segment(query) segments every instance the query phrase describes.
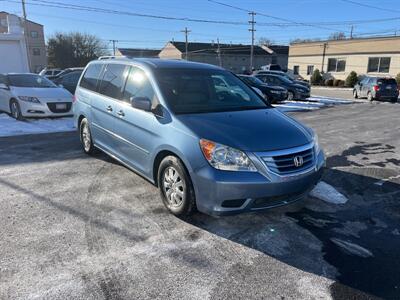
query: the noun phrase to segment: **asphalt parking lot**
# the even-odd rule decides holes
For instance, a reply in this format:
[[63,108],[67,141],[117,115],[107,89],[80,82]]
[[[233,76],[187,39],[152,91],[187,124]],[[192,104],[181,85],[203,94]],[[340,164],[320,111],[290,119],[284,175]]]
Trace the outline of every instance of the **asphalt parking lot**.
[[377,298],[400,299],[400,147],[399,128],[400,104],[375,102],[350,104],[313,111],[290,113],[296,118],[304,122],[316,130],[328,158],[323,180],[333,186],[349,199],[344,205],[330,204],[308,196],[304,203],[261,213],[217,218],[198,214],[189,219],[181,220],[167,213],[159,199],[158,189],[103,154],[89,157],[82,153],[76,133],[61,133],[0,138],[0,258],[0,299],[306,299],[372,299]]

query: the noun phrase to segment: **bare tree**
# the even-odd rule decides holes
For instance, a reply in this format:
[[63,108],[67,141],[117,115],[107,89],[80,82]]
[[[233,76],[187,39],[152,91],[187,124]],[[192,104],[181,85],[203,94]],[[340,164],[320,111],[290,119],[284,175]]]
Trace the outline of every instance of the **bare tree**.
[[330,40],[341,40],[346,39],[346,36],[344,32],[336,32],[332,33],[329,37]]
[[100,56],[108,54],[105,44],[96,36],[90,34],[75,32],[69,33],[56,33],[48,39],[47,49],[48,51],[48,60],[50,66],[59,68],[78,67],[82,67],[92,60],[96,59]]
[[260,37],[258,41],[258,44],[261,45],[270,46],[274,44],[274,41],[265,37]]

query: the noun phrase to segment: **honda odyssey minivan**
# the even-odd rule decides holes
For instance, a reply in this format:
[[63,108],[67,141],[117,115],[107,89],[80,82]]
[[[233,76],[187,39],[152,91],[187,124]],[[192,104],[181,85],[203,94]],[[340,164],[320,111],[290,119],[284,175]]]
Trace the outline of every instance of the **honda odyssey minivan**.
[[[230,72],[212,65],[173,60],[118,58],[111,57],[89,63],[82,75],[75,94],[74,113],[84,152],[91,154],[98,148],[159,187],[161,199],[170,212],[180,216],[187,215],[196,210],[213,215],[223,215],[251,211],[256,211],[288,204],[303,198],[320,179],[325,160],[323,152],[319,147],[317,135],[310,129],[269,105],[260,95]],[[217,85],[220,79],[228,85],[222,90]]]

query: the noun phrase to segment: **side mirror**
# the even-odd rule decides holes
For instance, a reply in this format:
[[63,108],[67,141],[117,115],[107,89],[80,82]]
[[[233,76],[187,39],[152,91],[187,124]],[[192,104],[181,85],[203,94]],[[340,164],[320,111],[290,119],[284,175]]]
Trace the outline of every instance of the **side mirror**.
[[9,90],[9,88],[6,84],[2,83],[0,83],[0,89]]
[[150,99],[147,97],[131,97],[130,100],[131,106],[133,107],[141,110],[150,112],[152,104]]

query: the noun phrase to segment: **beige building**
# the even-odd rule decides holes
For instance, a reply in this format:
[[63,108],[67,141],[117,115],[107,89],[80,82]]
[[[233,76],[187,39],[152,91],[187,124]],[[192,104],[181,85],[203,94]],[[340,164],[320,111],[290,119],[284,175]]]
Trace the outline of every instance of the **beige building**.
[[[241,73],[250,69],[250,45],[234,44],[201,43],[191,42],[188,45],[188,60],[198,62],[219,65],[227,69],[237,73]],[[286,69],[288,56],[288,46],[273,46],[269,47],[263,46],[254,46],[254,57],[253,64],[255,69],[259,69],[262,66],[270,64],[279,64],[281,68]],[[185,42],[181,42],[169,41],[161,50],[158,56],[165,59],[185,59],[186,53],[186,49]]]
[[[25,36],[27,43],[27,48],[29,56],[30,71],[38,73],[47,66],[47,59],[45,41],[44,34],[43,25],[27,20],[27,23],[25,27],[23,25],[24,23],[22,18],[18,18],[21,27],[26,29]],[[10,14],[6,12],[2,11],[0,14],[0,34],[7,34],[9,29],[8,22]]]
[[343,80],[348,76],[351,71],[355,71],[359,75],[382,76],[396,76],[400,71],[400,37],[376,37],[372,38],[360,38],[340,40],[332,40],[291,44],[289,50],[289,56],[288,67],[295,74],[302,75],[305,79],[309,79],[315,69],[318,69],[324,72],[324,78],[328,78],[332,77]]

